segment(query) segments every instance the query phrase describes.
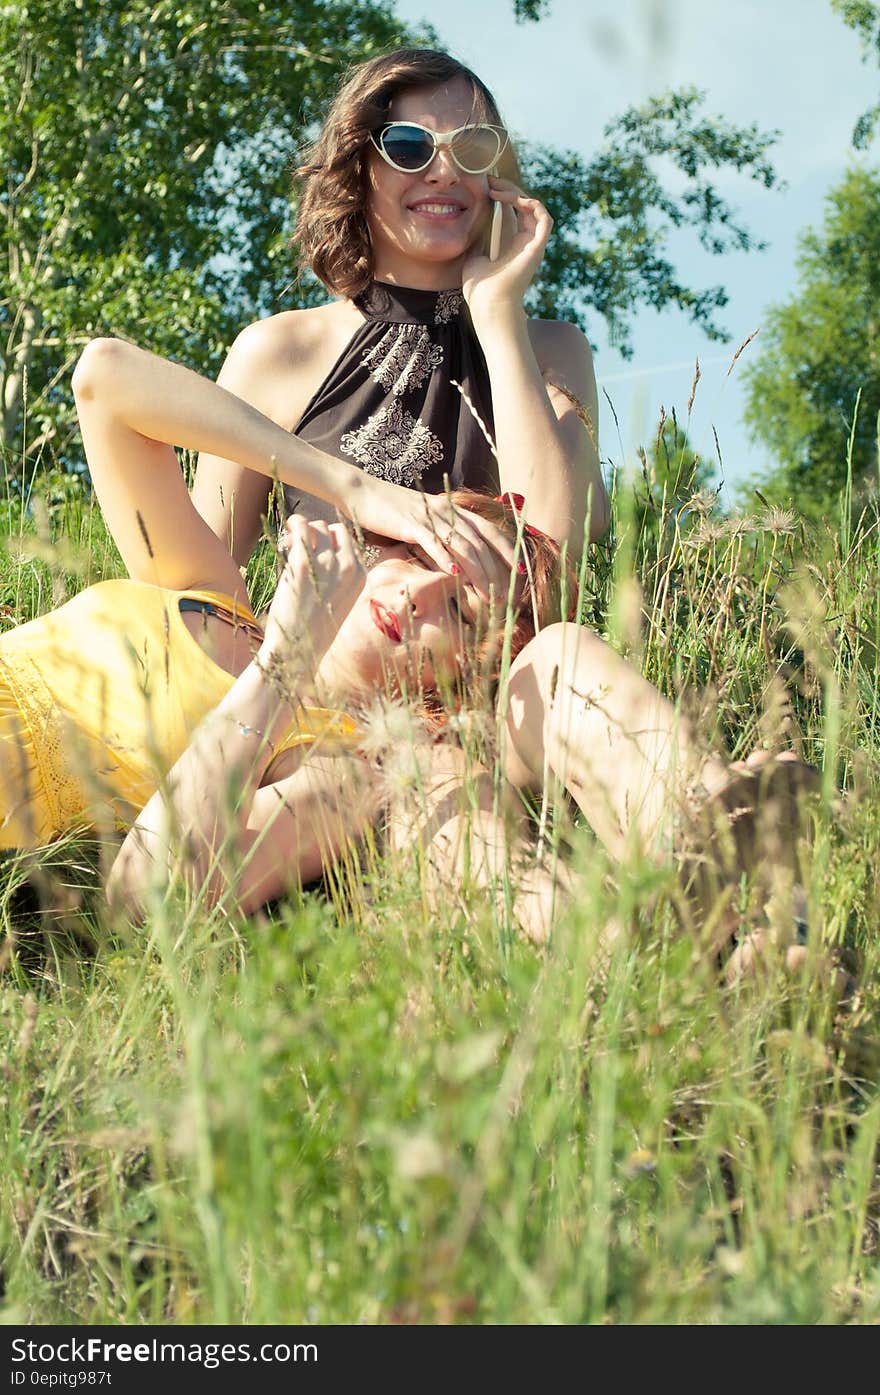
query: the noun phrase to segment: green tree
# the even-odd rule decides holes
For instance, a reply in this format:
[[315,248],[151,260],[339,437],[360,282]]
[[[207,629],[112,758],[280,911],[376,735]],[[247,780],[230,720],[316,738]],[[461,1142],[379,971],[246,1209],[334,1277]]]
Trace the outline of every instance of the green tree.
[[62,457],[72,425],[68,373],[84,341],[99,331],[129,335],[209,371],[217,368],[224,346],[243,323],[276,303],[289,277],[285,240],[288,218],[288,168],[297,146],[350,61],[405,39],[389,7],[360,0],[152,0],[30,0],[0,6],[0,152],[4,169],[0,205],[8,256],[0,264],[0,446],[32,452],[48,441]]
[[675,409],[669,414],[661,407],[656,430],[647,450],[639,450],[644,479],[657,504],[673,510],[680,508],[696,495],[708,489],[714,473],[714,462],[694,447],[687,430],[678,419]]
[[[314,298],[315,286],[290,286],[288,169],[347,66],[410,37],[389,6],[372,0],[29,0],[0,5],[0,148],[5,174],[0,193],[7,257],[0,261],[0,458],[38,457],[43,446],[65,463],[74,457],[69,373],[83,343],[97,333],[120,333],[212,374],[239,327],[256,316]],[[628,327],[639,304],[677,306],[717,334],[714,313],[726,300],[719,286],[698,292],[678,276],[662,245],[668,229],[689,227],[712,252],[753,245],[709,180],[710,171],[732,167],[769,185],[775,179],[765,156],[770,138],[705,118],[693,91],[669,96],[627,113],[607,130],[607,144],[589,164],[570,154],[533,148],[526,159],[527,181],[546,197],[557,221],[556,235],[529,304],[535,312],[584,322],[587,310],[607,317],[613,338],[626,350]],[[686,176],[685,190],[671,195],[658,174],[664,160]],[[545,4],[520,1],[518,16],[539,20]]]
[[[846,24],[858,33],[862,42],[864,61],[872,54],[880,61],[880,5],[870,0],[831,0],[833,10],[839,14]],[[880,121],[880,102],[859,117],[853,133],[853,144],[859,149],[865,148],[873,139]]]
[[809,230],[801,236],[797,265],[799,289],[793,297],[770,311],[760,336],[761,351],[745,375],[747,395],[746,422],[756,437],[765,443],[780,463],[772,482],[774,491],[790,494],[799,507],[819,510],[836,497],[846,478],[848,444],[860,390],[861,398],[854,429],[852,459],[854,481],[877,476],[877,426],[880,407],[880,173],[854,169],[827,198],[824,223],[820,231]]
[[695,448],[688,434],[689,414],[684,424],[680,422],[674,406],[669,415],[662,406],[655,430],[646,447],[637,450],[642,472],[634,478],[634,514],[643,545],[648,537],[655,537],[662,528],[672,528],[677,520],[684,523],[693,512],[686,507],[691,503],[699,511],[703,511],[707,500],[713,497],[712,481],[714,473],[714,463]]
[[[611,341],[627,358],[631,352],[629,329],[639,305],[660,310],[673,305],[688,315],[713,339],[727,338],[714,315],[728,300],[720,285],[696,291],[680,278],[666,251],[671,231],[689,228],[709,253],[762,249],[765,244],[753,239],[712,184],[708,174],[724,167],[772,188],[777,181],[767,153],[776,135],[761,133],[756,126],[738,127],[703,113],[704,94],[689,87],[629,109],[605,129],[605,144],[588,164],[574,153],[540,149],[528,151],[524,162],[527,186],[545,201],[556,222],[540,275],[530,290],[530,308],[539,315],[571,319],[584,325],[587,312],[601,314],[607,322]],[[680,193],[671,193],[660,175],[675,169]]]

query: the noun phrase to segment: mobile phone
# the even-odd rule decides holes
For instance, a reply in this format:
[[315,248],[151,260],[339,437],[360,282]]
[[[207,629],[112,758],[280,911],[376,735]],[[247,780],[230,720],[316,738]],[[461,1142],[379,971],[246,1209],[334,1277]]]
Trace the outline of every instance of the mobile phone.
[[488,257],[490,261],[497,261],[500,254],[503,222],[503,204],[499,201],[495,201],[493,209],[489,241]]

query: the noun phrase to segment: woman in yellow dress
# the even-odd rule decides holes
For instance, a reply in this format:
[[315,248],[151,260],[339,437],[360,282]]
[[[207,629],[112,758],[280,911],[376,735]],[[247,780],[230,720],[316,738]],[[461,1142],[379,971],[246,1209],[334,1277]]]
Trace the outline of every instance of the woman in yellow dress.
[[[560,612],[559,548],[534,530],[525,534],[514,503],[461,492],[443,500],[451,533],[441,543],[433,520],[410,531],[412,541],[387,541],[366,573],[350,527],[293,518],[287,524],[288,559],[263,632],[251,611],[239,569],[192,506],[171,440],[196,449],[222,447],[254,468],[333,499],[335,461],[294,437],[215,384],[126,343],[99,339],[87,347],[74,374],[74,389],[93,486],[130,575],[87,588],[59,609],[0,636],[0,845],[33,848],[77,827],[131,829],[111,880],[111,893],[135,906],[151,877],[166,878],[173,845],[186,847],[189,873],[212,900],[228,889],[246,911],[320,872],[343,844],[358,836],[376,814],[378,781],[362,751],[357,715],[377,691],[410,693],[423,711],[435,705],[439,688],[459,681],[464,665],[491,669],[499,652],[507,600],[513,599],[512,654]],[[385,513],[357,519],[374,533],[393,524],[397,485],[383,483]],[[229,820],[229,784],[236,786],[236,810]]]

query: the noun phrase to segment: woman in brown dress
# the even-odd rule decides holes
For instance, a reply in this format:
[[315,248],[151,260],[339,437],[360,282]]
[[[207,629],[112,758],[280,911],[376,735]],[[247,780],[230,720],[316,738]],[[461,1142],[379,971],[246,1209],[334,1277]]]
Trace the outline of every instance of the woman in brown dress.
[[[585,538],[604,532],[609,516],[596,445],[596,391],[589,343],[572,323],[528,319],[522,298],[540,263],[553,223],[543,204],[521,192],[514,152],[491,94],[473,73],[445,54],[429,50],[402,50],[359,65],[341,90],[303,167],[296,236],[303,265],[317,275],[334,299],[324,306],[281,313],[249,325],[235,341],[219,378],[223,385],[308,442],[363,469],[365,491],[375,479],[410,487],[412,518],[423,523],[427,511],[456,562],[454,520],[443,494],[446,485],[524,496],[525,519],[579,555]],[[193,491],[196,507],[243,565],[256,540],[267,499],[266,481],[229,460],[202,454]],[[295,491],[287,491],[287,511],[327,517],[324,509]],[[400,537],[400,520],[389,518],[389,536]],[[498,255],[489,258],[494,221]],[[593,426],[587,430],[578,413],[578,403]]]
[[[427,520],[452,561],[483,587],[505,585],[492,548],[481,549],[482,561],[458,551],[468,527],[465,516],[455,517],[443,490],[463,486],[516,499],[527,524],[567,547],[573,559],[608,527],[609,507],[598,462],[596,386],[589,343],[573,324],[527,318],[522,299],[541,262],[553,222],[544,206],[521,190],[516,157],[491,93],[474,73],[444,53],[404,49],[360,64],[342,87],[303,166],[296,233],[302,267],[313,271],[334,299],[322,307],[275,314],[246,328],[231,349],[219,382],[304,440],[362,469],[367,492],[373,480],[404,485],[413,496],[387,519],[387,535],[398,538]],[[513,784],[539,786],[550,776],[573,795],[598,834],[617,855],[634,846],[661,858],[669,847],[671,822],[687,788],[693,803],[731,787],[728,762],[707,756],[673,707],[593,633],[561,616],[518,655],[507,692],[505,771]],[[496,870],[505,855],[504,832],[493,811],[492,781],[487,777],[476,805],[471,791],[467,837],[453,793],[462,774],[458,754],[445,748],[426,787],[422,824],[440,881],[474,856],[474,829]],[[267,500],[266,481],[230,460],[203,453],[195,480],[195,506],[242,566],[256,541]],[[733,781],[751,791],[744,803],[767,805],[767,786],[798,784],[792,769],[758,756]],[[328,517],[316,500],[287,488],[288,512]]]

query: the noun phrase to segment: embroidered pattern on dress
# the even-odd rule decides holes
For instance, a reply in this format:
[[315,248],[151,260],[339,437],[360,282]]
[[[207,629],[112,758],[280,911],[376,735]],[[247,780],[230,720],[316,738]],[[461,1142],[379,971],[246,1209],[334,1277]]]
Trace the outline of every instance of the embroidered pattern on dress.
[[340,440],[340,449],[359,462],[369,474],[409,488],[416,485],[427,466],[442,462],[444,454],[442,442],[425,424],[404,410],[396,395],[368,419],[362,427],[343,434]]
[[463,302],[463,295],[461,291],[454,289],[448,289],[438,293],[434,316],[434,324],[441,324],[448,323],[459,315]]
[[32,830],[38,841],[46,841],[72,825],[83,822],[86,805],[85,791],[70,766],[70,736],[65,719],[34,660],[19,653],[15,664],[7,664],[0,659],[0,671],[15,700],[25,732],[31,739],[21,748],[32,768],[23,768],[27,793],[24,803],[33,799],[38,808],[41,795],[45,805],[47,817]]
[[431,341],[426,328],[422,325],[405,324],[389,329],[375,345],[364,355],[362,362],[375,382],[397,395],[417,389],[434,369],[442,365],[444,356],[442,346]]

